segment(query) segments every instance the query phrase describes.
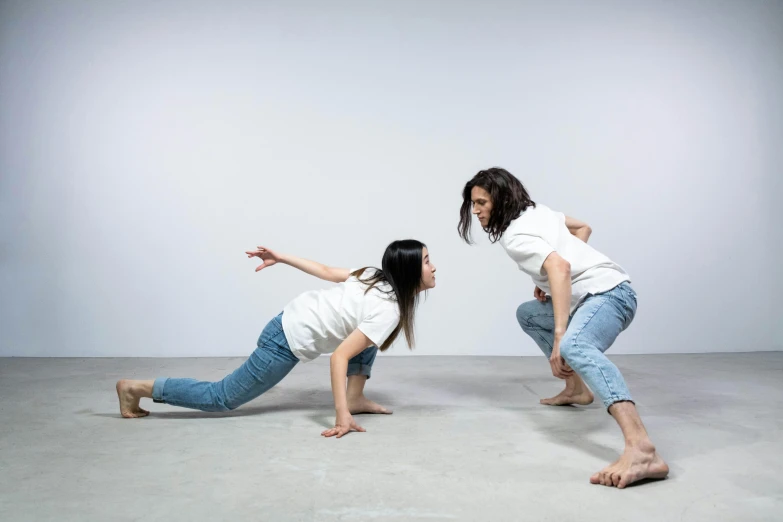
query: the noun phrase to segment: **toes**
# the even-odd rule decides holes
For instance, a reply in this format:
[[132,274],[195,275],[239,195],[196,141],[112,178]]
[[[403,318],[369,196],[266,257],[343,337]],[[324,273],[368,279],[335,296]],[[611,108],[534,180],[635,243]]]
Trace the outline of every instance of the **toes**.
[[622,466],[620,462],[617,462],[591,476],[590,481],[593,484],[598,484],[611,487],[623,488],[634,481],[632,473],[626,467]]
[[121,410],[122,417],[127,418],[138,418],[143,417],[149,415],[149,412],[140,408],[137,408],[132,410]]

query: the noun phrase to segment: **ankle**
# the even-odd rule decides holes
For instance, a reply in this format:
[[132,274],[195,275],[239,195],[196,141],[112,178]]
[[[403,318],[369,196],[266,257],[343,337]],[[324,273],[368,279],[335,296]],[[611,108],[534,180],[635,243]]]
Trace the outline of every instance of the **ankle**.
[[586,388],[581,380],[577,377],[571,377],[566,382],[566,392],[570,394],[580,394],[584,392]]
[[575,394],[579,394],[590,393],[589,389],[585,386],[581,384],[578,384],[573,387],[573,393]]
[[135,398],[151,398],[152,394],[154,381],[148,381],[131,380],[129,383],[128,390],[131,395]]
[[581,387],[577,386],[578,387],[571,388],[567,388],[566,390],[566,394],[570,396],[576,397],[584,395],[590,394],[590,390],[585,387]]
[[641,453],[653,454],[656,452],[656,448],[649,438],[645,437],[640,437],[642,438],[626,439],[625,444],[626,451],[643,452]]

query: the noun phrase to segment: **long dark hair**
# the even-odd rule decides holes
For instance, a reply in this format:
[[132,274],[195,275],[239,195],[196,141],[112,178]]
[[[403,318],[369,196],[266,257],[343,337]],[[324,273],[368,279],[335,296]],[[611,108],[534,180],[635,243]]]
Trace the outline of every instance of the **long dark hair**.
[[465,186],[463,190],[463,200],[460,212],[460,220],[458,226],[458,231],[460,235],[468,244],[472,243],[470,232],[472,220],[471,209],[472,203],[471,194],[473,187],[477,186],[482,188],[490,194],[492,202],[492,210],[487,225],[484,229],[493,243],[500,239],[512,220],[516,219],[529,207],[535,207],[535,203],[530,197],[522,183],[508,171],[502,168],[495,167],[479,171]]
[[[375,288],[396,300],[399,308],[400,319],[399,323],[379,349],[384,352],[394,342],[401,331],[403,331],[409,348],[413,348],[415,339],[414,330],[415,311],[417,307],[422,280],[423,249],[427,246],[419,241],[412,239],[394,241],[388,245],[383,256],[381,270],[375,269],[367,273],[367,277],[361,277],[369,267],[362,268],[353,273],[360,281],[367,285],[366,293]],[[384,284],[388,284],[389,289],[383,289]]]

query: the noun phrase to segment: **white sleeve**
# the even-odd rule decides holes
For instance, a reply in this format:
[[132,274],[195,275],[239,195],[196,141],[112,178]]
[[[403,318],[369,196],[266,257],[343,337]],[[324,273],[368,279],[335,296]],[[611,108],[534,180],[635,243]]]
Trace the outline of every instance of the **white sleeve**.
[[518,265],[520,269],[529,275],[539,277],[543,275],[543,266],[544,262],[547,258],[555,249],[541,237],[527,234],[516,234],[508,239],[506,249],[509,255]]
[[380,347],[386,340],[399,323],[399,312],[397,308],[397,303],[387,301],[382,303],[378,302],[358,326],[358,329],[364,333],[377,347]]

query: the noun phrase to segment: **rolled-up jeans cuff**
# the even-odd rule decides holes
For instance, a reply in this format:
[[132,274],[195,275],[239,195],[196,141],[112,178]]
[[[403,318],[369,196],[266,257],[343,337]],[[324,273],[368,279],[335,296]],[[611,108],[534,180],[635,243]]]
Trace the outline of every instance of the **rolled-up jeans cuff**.
[[153,402],[158,403],[164,403],[163,394],[165,384],[168,378],[159,378],[154,381],[152,395]]
[[635,401],[628,395],[625,396],[613,396],[608,399],[603,401],[605,406],[607,410],[614,404],[620,402],[630,402],[635,405]]
[[363,375],[370,379],[372,366],[359,363],[348,363],[347,376],[359,375]]

